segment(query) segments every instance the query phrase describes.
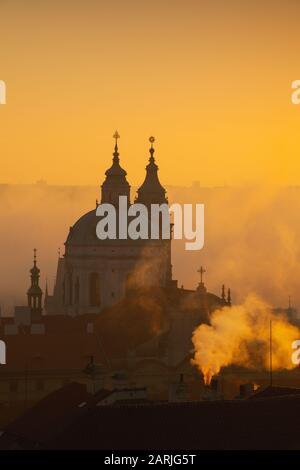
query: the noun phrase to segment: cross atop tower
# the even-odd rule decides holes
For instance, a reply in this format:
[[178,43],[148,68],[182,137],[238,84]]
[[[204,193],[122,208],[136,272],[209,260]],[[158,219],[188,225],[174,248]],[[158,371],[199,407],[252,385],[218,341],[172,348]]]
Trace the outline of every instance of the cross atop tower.
[[153,145],[155,141],[155,137],[151,136],[150,138],[149,136],[149,141],[151,144],[151,148],[153,148]]
[[200,269],[197,270],[197,271],[200,275],[200,283],[203,284],[203,274],[207,272],[206,271],[201,265]]
[[120,136],[117,130],[116,130],[113,136],[113,137],[115,140],[115,144],[117,147],[118,140],[120,137]]
[[119,159],[118,146],[118,140],[120,137],[120,136],[118,132],[119,131],[115,131],[113,137],[115,140],[115,144],[113,156],[114,157],[113,161],[116,163],[119,163]]
[[150,161],[154,162],[154,158],[153,155],[155,151],[154,147],[153,145],[155,141],[155,137],[151,136],[149,137],[149,141],[151,144],[151,146],[149,150],[150,152],[151,158],[150,156]]

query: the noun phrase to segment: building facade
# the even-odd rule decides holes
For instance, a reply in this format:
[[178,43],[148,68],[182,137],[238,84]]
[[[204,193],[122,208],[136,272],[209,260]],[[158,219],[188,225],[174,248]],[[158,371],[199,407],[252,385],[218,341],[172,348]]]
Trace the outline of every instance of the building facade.
[[[75,315],[87,313],[99,313],[105,308],[110,307],[125,297],[127,290],[137,285],[166,287],[172,283],[171,254],[171,240],[160,237],[156,240],[130,239],[110,239],[100,240],[96,233],[96,226],[100,219],[96,214],[98,201],[96,207],[81,217],[70,229],[65,245],[65,255],[58,259],[57,274],[53,294],[45,296],[45,309],[47,314],[66,314]],[[114,205],[118,221],[119,196],[126,196],[129,207],[131,203],[130,186],[126,177],[126,172],[120,165],[118,142],[118,136],[116,132],[112,164],[105,174],[105,180],[101,187],[101,204],[109,203]],[[167,204],[166,191],[161,184],[158,177],[158,167],[155,162],[153,142],[155,138],[150,138],[151,145],[149,162],[146,168],[146,178],[138,190],[134,202],[142,204],[148,207],[152,204]]]

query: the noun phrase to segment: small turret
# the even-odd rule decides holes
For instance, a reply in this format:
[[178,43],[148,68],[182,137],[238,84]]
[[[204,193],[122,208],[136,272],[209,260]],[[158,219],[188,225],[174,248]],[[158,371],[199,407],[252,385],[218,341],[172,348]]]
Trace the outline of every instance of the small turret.
[[34,321],[39,320],[42,314],[42,298],[43,294],[42,290],[39,285],[40,274],[40,270],[37,266],[36,254],[37,250],[34,248],[34,265],[30,271],[31,277],[31,285],[27,292],[28,304],[29,309],[30,307],[32,319]]

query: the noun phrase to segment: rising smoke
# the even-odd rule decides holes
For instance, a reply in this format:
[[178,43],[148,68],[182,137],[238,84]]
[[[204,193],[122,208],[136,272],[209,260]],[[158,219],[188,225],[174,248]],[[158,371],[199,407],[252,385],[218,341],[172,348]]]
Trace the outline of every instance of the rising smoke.
[[192,363],[197,366],[203,375],[205,383],[209,384],[213,375],[218,374],[223,367],[234,365],[258,370],[269,368],[269,357],[270,319],[272,323],[272,364],[274,370],[285,369],[292,369],[294,366],[291,359],[292,349],[292,342],[300,337],[300,330],[289,323],[286,316],[272,313],[271,307],[255,295],[251,294],[246,299],[243,304],[231,307],[225,307],[215,311],[211,316],[210,325],[202,324],[193,332],[192,340],[195,350]]

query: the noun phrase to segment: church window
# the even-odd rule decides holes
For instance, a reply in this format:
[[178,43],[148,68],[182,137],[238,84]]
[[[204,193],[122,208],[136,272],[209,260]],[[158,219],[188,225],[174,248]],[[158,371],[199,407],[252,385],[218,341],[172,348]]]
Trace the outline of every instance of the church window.
[[73,285],[72,274],[70,274],[69,281],[69,305],[72,305],[73,303]]
[[63,281],[62,292],[62,299],[64,305],[65,303],[65,280]]
[[75,304],[78,304],[79,303],[80,289],[79,279],[77,276],[75,286]]
[[97,307],[95,306],[100,306],[101,301],[100,296],[100,277],[98,273],[90,273],[89,280],[89,284],[90,302],[90,306]]

